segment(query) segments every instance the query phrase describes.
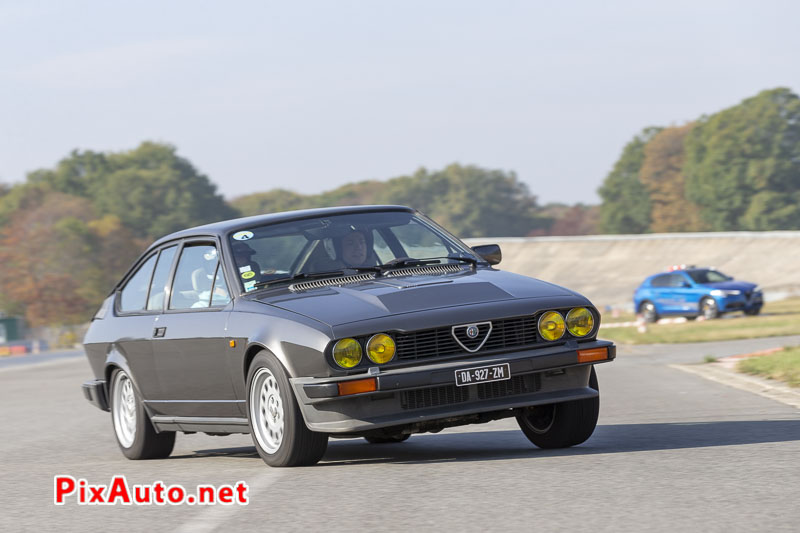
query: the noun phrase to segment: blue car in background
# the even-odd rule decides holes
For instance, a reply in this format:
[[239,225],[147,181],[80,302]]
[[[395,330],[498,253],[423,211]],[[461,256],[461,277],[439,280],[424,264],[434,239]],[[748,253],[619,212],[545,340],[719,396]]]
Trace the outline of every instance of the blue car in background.
[[663,316],[683,316],[692,319],[702,315],[707,319],[715,318],[726,312],[741,311],[748,315],[758,315],[763,305],[763,295],[760,287],[753,283],[736,280],[711,268],[681,267],[674,267],[669,271],[648,277],[636,290],[634,296],[634,309],[648,322],[654,322]]

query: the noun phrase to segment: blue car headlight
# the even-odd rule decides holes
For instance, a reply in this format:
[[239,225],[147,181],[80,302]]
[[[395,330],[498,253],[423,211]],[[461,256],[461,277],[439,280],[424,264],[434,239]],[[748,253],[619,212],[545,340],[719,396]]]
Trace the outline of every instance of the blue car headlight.
[[709,292],[713,296],[722,297],[735,296],[740,295],[742,291],[738,290],[726,290],[716,289]]

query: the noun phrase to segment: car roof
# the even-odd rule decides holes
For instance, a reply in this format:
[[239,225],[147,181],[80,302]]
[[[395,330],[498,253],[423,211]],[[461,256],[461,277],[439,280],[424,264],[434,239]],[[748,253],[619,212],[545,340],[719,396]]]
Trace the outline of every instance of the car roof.
[[360,206],[346,206],[298,210],[231,219],[181,230],[160,238],[147,249],[157,247],[166,242],[182,238],[201,236],[217,236],[221,238],[230,232],[256,226],[318,217],[355,213],[386,211],[403,211],[413,213],[417,211],[407,206],[395,205],[364,205]]

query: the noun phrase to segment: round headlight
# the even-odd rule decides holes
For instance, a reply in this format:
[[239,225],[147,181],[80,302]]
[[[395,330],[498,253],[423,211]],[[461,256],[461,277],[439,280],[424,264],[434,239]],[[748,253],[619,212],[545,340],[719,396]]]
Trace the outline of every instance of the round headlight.
[[569,311],[566,317],[566,323],[568,331],[575,337],[582,337],[587,335],[592,331],[594,324],[593,314],[586,308],[580,307],[582,308],[574,308]]
[[367,344],[367,355],[370,360],[378,364],[383,364],[388,362],[393,359],[396,351],[395,343],[390,336],[381,333],[375,335],[370,338]]
[[565,331],[565,323],[561,314],[555,311],[549,311],[540,316],[538,323],[538,330],[543,339],[550,341],[554,341],[560,339],[563,335]]
[[333,351],[333,359],[340,367],[349,369],[354,367],[359,364],[362,358],[362,349],[360,344],[353,338],[340,339],[334,346]]

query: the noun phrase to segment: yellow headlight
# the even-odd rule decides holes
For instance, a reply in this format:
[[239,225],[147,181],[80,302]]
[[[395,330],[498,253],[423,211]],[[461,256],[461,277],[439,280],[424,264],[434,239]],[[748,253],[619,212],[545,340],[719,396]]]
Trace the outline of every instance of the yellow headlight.
[[571,334],[577,337],[583,337],[590,333],[593,329],[594,321],[592,313],[586,308],[572,308],[568,313],[566,319],[567,328]]
[[563,335],[565,331],[565,323],[561,314],[555,311],[547,311],[539,318],[538,325],[538,330],[543,339],[550,341],[554,341],[560,339]]
[[354,338],[346,338],[338,341],[333,348],[333,357],[335,362],[340,366],[344,368],[352,368],[359,364],[362,358],[362,349],[360,344]]
[[396,347],[392,338],[385,334],[376,334],[370,338],[367,344],[367,355],[370,360],[378,364],[383,364],[388,362],[393,359],[396,351]]

